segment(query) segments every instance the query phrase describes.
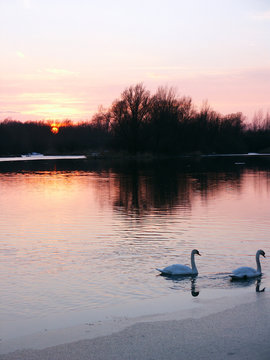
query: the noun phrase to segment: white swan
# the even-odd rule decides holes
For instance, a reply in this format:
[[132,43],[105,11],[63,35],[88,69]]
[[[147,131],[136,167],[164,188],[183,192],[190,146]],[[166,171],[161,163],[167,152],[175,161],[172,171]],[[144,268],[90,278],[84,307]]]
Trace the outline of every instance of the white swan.
[[197,275],[198,273],[198,271],[195,262],[194,256],[197,255],[201,255],[198,250],[194,249],[191,253],[191,264],[192,268],[189,267],[185,265],[179,264],[174,264],[166,267],[162,269],[155,269],[158,270],[163,275],[177,276],[192,275]]
[[264,258],[265,256],[265,252],[262,250],[258,250],[256,253],[256,257],[257,269],[256,269],[249,267],[240,267],[236,269],[232,272],[231,278],[236,280],[239,279],[244,279],[257,277],[262,275],[261,268],[260,260],[259,258],[261,254]]

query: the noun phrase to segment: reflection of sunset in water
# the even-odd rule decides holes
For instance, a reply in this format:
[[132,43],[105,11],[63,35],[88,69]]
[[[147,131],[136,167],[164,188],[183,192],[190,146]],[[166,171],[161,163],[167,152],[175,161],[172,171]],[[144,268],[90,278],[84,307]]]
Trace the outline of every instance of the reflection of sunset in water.
[[[156,275],[155,268],[188,259],[191,248],[198,248],[202,256],[198,264],[199,275],[197,284],[200,291],[209,286],[230,287],[224,276],[214,274],[225,273],[244,263],[253,265],[255,252],[259,248],[263,248],[266,254],[270,253],[270,202],[269,171],[238,170],[229,172],[183,171],[173,167],[142,167],[130,165],[121,168],[110,166],[103,168],[99,162],[94,162],[88,169],[83,161],[81,166],[68,167],[68,163],[54,163],[19,164],[23,167],[19,172],[0,172],[0,210],[1,246],[3,257],[1,264],[2,281],[5,292],[1,299],[7,321],[10,315],[32,318],[50,314],[108,307],[129,301],[154,298],[171,293],[170,282],[160,280]],[[263,269],[266,275],[262,280],[262,288],[270,285],[270,264],[264,260]],[[190,292],[190,281],[174,283],[174,289]],[[27,170],[32,165],[36,170]]]

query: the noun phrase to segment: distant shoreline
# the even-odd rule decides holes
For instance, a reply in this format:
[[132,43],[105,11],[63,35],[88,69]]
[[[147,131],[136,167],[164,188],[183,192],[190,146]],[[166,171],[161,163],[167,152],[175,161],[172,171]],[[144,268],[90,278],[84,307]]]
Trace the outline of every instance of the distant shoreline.
[[10,156],[0,157],[0,162],[25,161],[33,161],[56,160],[81,160],[102,159],[107,160],[122,159],[141,160],[176,159],[199,158],[213,158],[240,157],[247,158],[266,157],[270,157],[270,153],[247,153],[225,154],[188,154],[173,156],[160,155],[146,154],[138,154],[134,155],[119,153],[108,153],[104,154],[95,152],[96,153],[92,153],[83,155],[46,155],[40,154],[40,156],[36,155],[30,156],[32,155]]

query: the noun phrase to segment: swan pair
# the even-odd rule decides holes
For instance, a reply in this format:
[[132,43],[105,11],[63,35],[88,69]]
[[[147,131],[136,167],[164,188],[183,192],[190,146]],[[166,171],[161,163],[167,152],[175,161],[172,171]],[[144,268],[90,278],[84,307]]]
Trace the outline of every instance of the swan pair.
[[[191,268],[185,265],[179,264],[174,264],[169,266],[162,269],[157,269],[162,275],[177,276],[193,275],[194,276],[198,275],[198,271],[195,262],[195,255],[202,256],[197,249],[193,249],[191,253]],[[262,275],[261,268],[260,260],[259,258],[261,254],[264,258],[266,253],[262,250],[258,250],[256,253],[256,257],[257,269],[249,267],[240,267],[234,270],[231,275],[232,280],[252,278],[257,277]]]

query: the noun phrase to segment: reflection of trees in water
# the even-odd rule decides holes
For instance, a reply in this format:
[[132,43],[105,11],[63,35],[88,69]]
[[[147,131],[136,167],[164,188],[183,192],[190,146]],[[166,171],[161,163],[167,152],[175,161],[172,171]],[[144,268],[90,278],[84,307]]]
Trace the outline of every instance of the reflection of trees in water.
[[227,173],[221,172],[206,172],[202,173],[195,173],[193,176],[193,191],[198,191],[200,194],[202,199],[205,201],[209,200],[210,197],[214,197],[217,193],[225,190],[232,189],[239,191],[241,190],[243,179],[242,173],[236,172],[231,172]]
[[72,177],[75,173],[86,176],[90,173],[97,175],[96,181],[91,184],[96,187],[96,195],[107,193],[109,196],[100,196],[100,201],[112,201],[115,208],[141,215],[157,210],[171,213],[180,208],[182,212],[189,212],[195,200],[199,198],[206,202],[211,198],[223,191],[242,191],[246,172],[254,171],[259,174],[254,181],[254,186],[270,189],[269,180],[270,175],[269,168],[269,162],[265,163],[260,159],[256,161],[245,159],[248,164],[240,167],[233,163],[238,159],[201,159],[196,160],[192,159],[182,160],[178,159],[172,160],[163,160],[152,162],[102,161],[90,160],[76,161],[55,161],[0,163],[0,173],[42,173],[46,172],[56,174],[60,173],[68,174]]
[[135,211],[141,214],[155,209],[169,211],[179,204],[179,201],[186,208],[190,208],[190,192],[188,188],[189,184],[184,177],[171,170],[158,167],[144,171],[134,164],[124,173],[115,173],[115,190],[117,194],[114,206],[123,208],[126,212]]
[[199,196],[205,201],[219,192],[230,188],[240,190],[242,185],[242,172],[232,172],[228,173],[222,172],[188,172],[186,168],[179,167],[169,163],[160,165],[145,167],[141,167],[136,163],[132,163],[126,168],[121,168],[121,172],[113,169],[114,177],[114,190],[116,193],[114,204],[115,208],[120,208],[127,212],[135,212],[139,214],[143,214],[157,209],[160,211],[170,212],[179,207],[184,211],[189,211],[195,198]]

